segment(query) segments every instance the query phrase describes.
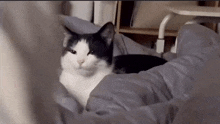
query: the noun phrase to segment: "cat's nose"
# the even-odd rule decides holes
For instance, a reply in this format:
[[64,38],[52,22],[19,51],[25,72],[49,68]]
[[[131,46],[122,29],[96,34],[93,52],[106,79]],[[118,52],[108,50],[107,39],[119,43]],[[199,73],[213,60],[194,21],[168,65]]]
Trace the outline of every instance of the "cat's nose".
[[86,61],[83,59],[79,59],[81,60],[77,60],[78,64],[81,65]]

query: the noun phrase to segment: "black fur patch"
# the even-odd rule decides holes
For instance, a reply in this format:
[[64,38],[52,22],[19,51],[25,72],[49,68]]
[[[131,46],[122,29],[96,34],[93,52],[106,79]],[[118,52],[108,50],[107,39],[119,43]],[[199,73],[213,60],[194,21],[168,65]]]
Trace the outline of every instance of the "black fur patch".
[[141,71],[145,71],[154,67],[157,66],[165,64],[167,61],[164,59],[158,57],[147,55],[133,54],[135,55],[122,55],[114,57],[114,62],[115,66],[113,72],[117,74],[128,73],[137,73]]

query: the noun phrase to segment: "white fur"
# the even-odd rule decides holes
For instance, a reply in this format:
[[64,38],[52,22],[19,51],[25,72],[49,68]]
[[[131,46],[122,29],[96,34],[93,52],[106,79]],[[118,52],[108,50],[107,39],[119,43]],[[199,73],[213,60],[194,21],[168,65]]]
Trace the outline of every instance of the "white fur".
[[[112,72],[112,67],[109,67],[105,61],[99,59],[95,56],[91,54],[87,55],[89,51],[89,49],[88,45],[85,40],[80,40],[72,49],[76,51],[78,53],[74,54],[67,52],[61,59],[61,65],[63,70],[60,76],[60,82],[64,85],[71,95],[75,96],[79,101],[81,104],[85,106],[91,92],[104,77]],[[80,65],[77,61],[84,61],[84,63]]]

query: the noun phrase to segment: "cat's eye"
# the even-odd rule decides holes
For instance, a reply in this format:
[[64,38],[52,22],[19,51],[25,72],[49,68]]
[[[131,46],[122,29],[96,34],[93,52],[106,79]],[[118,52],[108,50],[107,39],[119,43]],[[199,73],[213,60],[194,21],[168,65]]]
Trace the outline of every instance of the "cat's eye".
[[92,54],[95,52],[91,50],[92,51],[89,51],[87,55]]
[[69,51],[73,54],[74,54],[78,53],[74,50],[71,50]]

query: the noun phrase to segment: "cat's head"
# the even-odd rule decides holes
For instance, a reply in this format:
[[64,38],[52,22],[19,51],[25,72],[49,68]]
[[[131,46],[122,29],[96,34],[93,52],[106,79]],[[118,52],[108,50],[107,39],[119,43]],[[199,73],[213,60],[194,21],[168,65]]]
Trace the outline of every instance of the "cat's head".
[[113,51],[113,41],[115,32],[114,30],[114,26],[111,22],[107,22],[97,33],[89,34],[78,34],[65,27],[67,34],[64,40],[64,44],[63,55],[61,59],[61,64],[63,69],[71,70],[74,69],[80,72],[82,71],[83,73],[87,71],[97,71],[95,70],[101,67],[108,66],[112,65]]

